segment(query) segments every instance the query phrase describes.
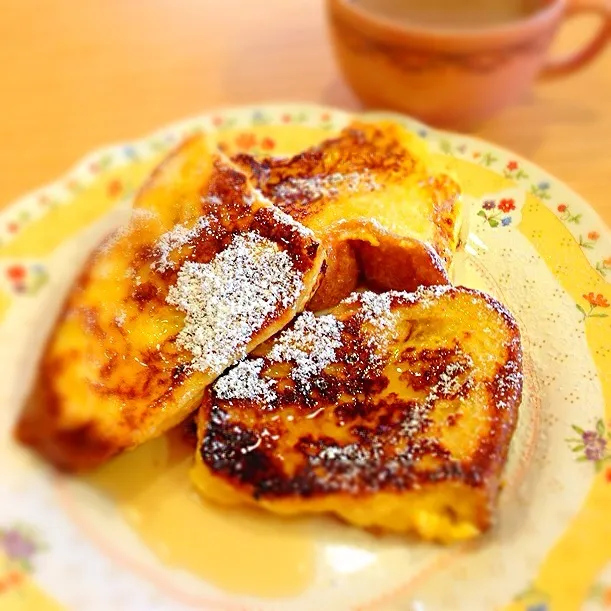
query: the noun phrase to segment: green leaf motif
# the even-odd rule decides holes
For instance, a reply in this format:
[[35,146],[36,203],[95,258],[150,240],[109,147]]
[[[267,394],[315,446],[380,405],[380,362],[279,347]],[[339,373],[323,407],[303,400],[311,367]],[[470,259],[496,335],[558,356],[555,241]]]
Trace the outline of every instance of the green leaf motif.
[[573,430],[575,430],[578,434],[583,435],[583,434],[585,431],[584,429],[576,425],[572,425]]
[[237,121],[236,119],[232,117],[233,118],[228,118],[223,121],[216,129],[220,131],[225,131],[230,129],[235,125]]
[[589,315],[590,318],[604,318],[608,317],[608,314],[604,313],[594,313]]
[[440,148],[443,153],[447,154],[451,154],[452,148],[450,142],[446,139],[442,139],[440,142]]
[[499,223],[499,221],[495,219],[490,218],[489,220],[488,218],[489,225],[493,228],[494,228],[498,227]]
[[486,212],[484,210],[480,210],[479,212],[478,210],[477,216],[479,216],[485,218],[486,218]]
[[[576,304],[576,307],[583,316],[586,316],[586,313],[582,306],[581,306],[578,304]],[[582,430],[578,430],[574,425],[573,429],[574,427],[579,432],[583,432]]]
[[491,165],[498,160],[496,159],[498,158],[494,157],[491,153],[487,153],[483,156],[482,160],[483,164],[487,167]]
[[604,423],[602,419],[599,419],[596,424],[596,430],[599,435],[603,436],[605,433],[605,427]]
[[108,168],[111,165],[112,159],[111,155],[105,155],[98,160],[98,165],[100,169],[100,170],[104,170]]

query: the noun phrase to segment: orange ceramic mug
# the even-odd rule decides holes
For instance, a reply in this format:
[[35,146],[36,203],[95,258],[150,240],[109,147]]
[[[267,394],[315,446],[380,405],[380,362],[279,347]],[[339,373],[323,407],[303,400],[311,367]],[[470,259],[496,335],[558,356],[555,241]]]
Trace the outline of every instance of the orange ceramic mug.
[[[534,4],[529,12],[497,23],[454,26],[446,13],[447,25],[400,17],[389,12],[389,6],[408,15],[410,7],[421,11],[433,2],[440,6],[453,0],[327,0],[329,20],[338,61],[347,79],[359,97],[369,106],[398,110],[415,116],[433,125],[465,129],[471,127],[522,96],[537,76],[559,76],[578,69],[594,58],[611,39],[611,0],[531,0]],[[554,36],[564,18],[581,13],[595,13],[601,18],[601,26],[593,38],[582,48],[566,57],[549,58],[548,51]],[[495,4],[496,10],[510,0],[478,0]],[[472,0],[468,5],[472,10],[477,3]]]

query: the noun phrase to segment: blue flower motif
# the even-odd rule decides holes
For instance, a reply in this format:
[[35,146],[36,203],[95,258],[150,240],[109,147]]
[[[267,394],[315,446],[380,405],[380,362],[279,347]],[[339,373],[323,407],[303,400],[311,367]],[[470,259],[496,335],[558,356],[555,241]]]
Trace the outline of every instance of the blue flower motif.
[[124,147],[123,151],[126,156],[131,159],[132,159],[136,158],[137,154],[135,147],[134,147],[130,145]]
[[262,121],[266,118],[264,114],[261,110],[257,110],[253,112],[252,120],[256,123]]
[[550,188],[550,183],[546,181],[543,181],[538,184],[538,188],[542,190],[546,190]]
[[512,220],[513,219],[509,216],[504,218],[501,221],[502,226],[507,226],[511,224]]
[[426,138],[428,134],[428,131],[425,129],[421,129],[418,131],[418,135],[423,138]]
[[485,210],[491,210],[495,208],[496,206],[495,202],[492,200],[487,200],[483,202],[482,207]]
[[549,611],[549,606],[545,603],[535,603],[537,604],[529,605],[526,609],[526,611]]

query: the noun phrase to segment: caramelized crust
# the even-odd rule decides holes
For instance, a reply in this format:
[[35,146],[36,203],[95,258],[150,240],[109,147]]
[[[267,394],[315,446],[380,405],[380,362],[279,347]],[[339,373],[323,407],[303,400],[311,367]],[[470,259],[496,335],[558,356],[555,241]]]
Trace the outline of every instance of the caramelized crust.
[[359,526],[419,534],[424,538],[445,541],[468,538],[486,530],[492,523],[501,474],[516,422],[522,387],[520,335],[515,320],[500,303],[478,291],[447,286],[422,289],[415,293],[356,293],[325,316],[301,314],[291,326],[263,345],[207,389],[198,416],[199,447],[192,479],[202,495],[221,503],[250,503],[281,514],[331,512]]
[[323,261],[323,251],[313,234],[272,206],[249,186],[246,176],[221,157],[210,153],[202,136],[186,142],[160,166],[138,196],[131,222],[106,241],[91,257],[69,295],[43,355],[35,388],[17,424],[16,436],[62,470],[81,470],[94,467],[117,453],[158,435],[186,418],[200,403],[204,388],[224,370],[285,325],[303,308],[316,288]]
[[256,159],[246,154],[237,155],[234,160],[273,203],[314,231],[325,246],[330,264],[326,275],[309,310],[317,310],[334,306],[358,286],[358,274],[344,275],[344,269],[352,267],[359,269],[367,285],[381,289],[414,290],[418,287],[448,283],[453,257],[458,245],[462,214],[459,188],[455,181],[438,168],[425,143],[396,123],[384,122],[373,124],[358,122],[344,129],[339,135],[293,157]]

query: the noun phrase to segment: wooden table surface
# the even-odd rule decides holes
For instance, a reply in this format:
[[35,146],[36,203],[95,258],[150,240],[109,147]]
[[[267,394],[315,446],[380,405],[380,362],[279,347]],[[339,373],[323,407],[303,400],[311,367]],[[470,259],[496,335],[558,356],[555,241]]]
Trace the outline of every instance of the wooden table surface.
[[[322,0],[222,0],[115,0],[70,2],[58,0],[3,0],[0,4],[0,142],[0,208],[16,197],[59,176],[88,151],[106,144],[139,137],[163,125],[219,106],[279,101],[310,101],[356,109],[360,106],[343,81],[334,61],[327,33]],[[540,82],[527,98],[480,128],[475,134],[511,149],[534,161],[576,189],[611,225],[611,47],[600,58],[581,72],[559,80]],[[564,25],[558,46],[565,49],[578,45],[592,29],[593,22],[585,20]]]

